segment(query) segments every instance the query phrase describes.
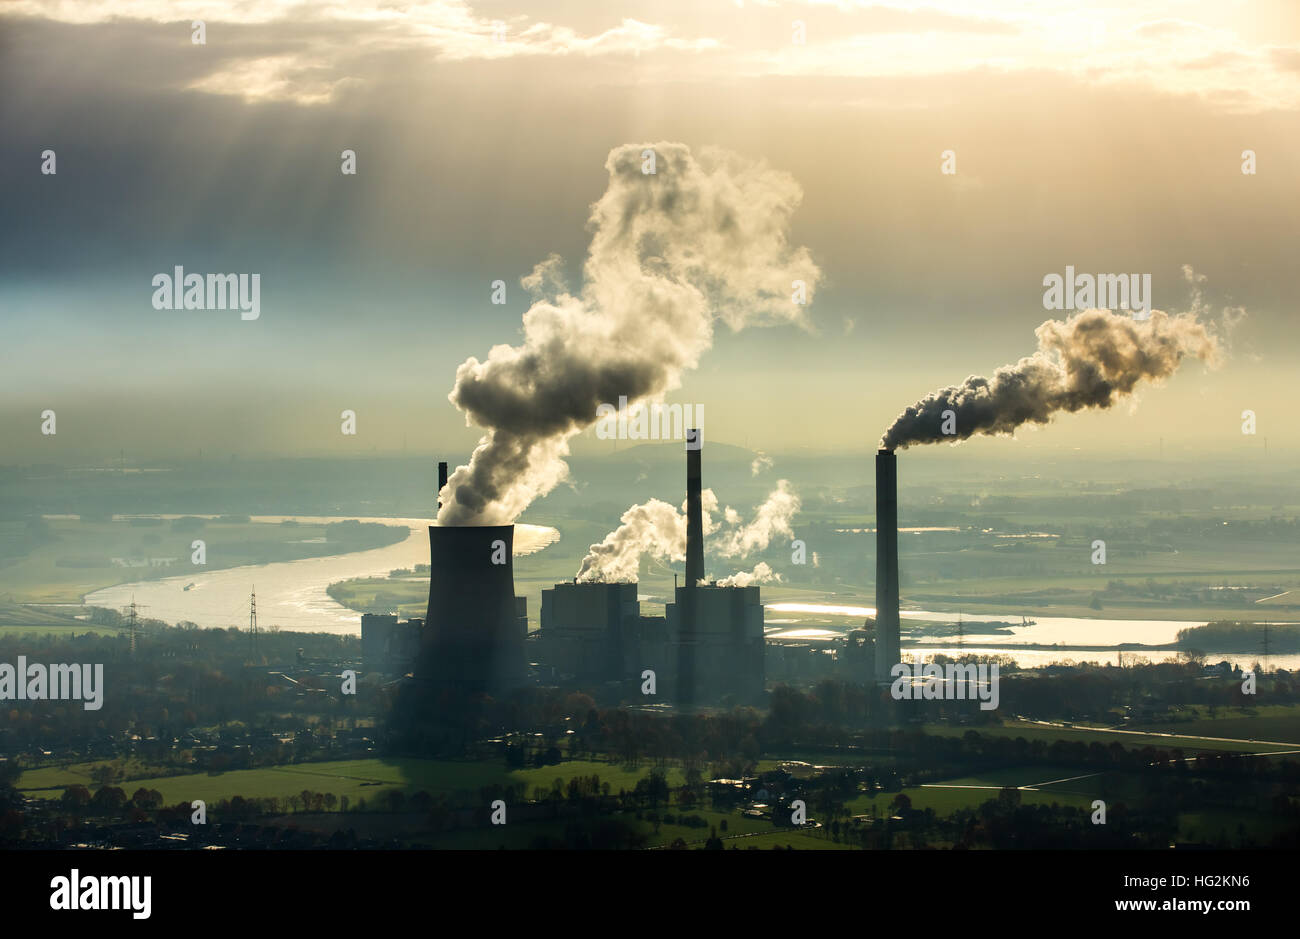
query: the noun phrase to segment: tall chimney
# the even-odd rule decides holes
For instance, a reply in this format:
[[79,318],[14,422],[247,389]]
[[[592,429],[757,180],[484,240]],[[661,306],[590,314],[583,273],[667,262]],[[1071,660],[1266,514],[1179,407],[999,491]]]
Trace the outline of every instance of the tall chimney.
[[687,521],[686,586],[693,588],[704,578],[701,479],[701,451],[702,441],[700,428],[687,429],[686,438],[687,462]]
[[678,608],[679,624],[677,666],[676,706],[687,710],[693,707],[697,696],[696,675],[698,585],[704,576],[702,514],[701,452],[702,438],[700,428],[692,428],[686,432],[687,466],[687,539],[685,585],[674,590]]
[[448,474],[448,463],[442,460],[438,465],[438,499],[437,506],[440,511],[442,507],[441,493],[447,482]]
[[875,668],[877,681],[892,681],[891,668],[900,662],[900,634],[896,456],[892,449],[880,449],[876,456],[876,519],[877,539]]

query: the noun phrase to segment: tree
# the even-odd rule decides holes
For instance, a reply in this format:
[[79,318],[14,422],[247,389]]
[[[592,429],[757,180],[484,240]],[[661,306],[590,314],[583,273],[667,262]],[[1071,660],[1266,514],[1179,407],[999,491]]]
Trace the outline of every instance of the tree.
[[116,810],[124,806],[127,800],[125,792],[119,787],[104,786],[96,792],[91,801],[95,807],[107,810]]
[[143,787],[139,787],[131,796],[131,801],[135,807],[144,809],[153,808],[162,801],[160,795],[155,802],[156,791],[147,789]]
[[650,773],[646,780],[646,794],[650,802],[652,809],[656,809],[661,801],[668,801],[670,790],[663,773],[656,770]]
[[88,804],[91,800],[91,794],[85,786],[81,785],[74,785],[66,788],[61,798],[63,804],[74,807],[82,807]]
[[910,798],[904,792],[899,792],[893,799],[890,804],[890,811],[891,815],[904,815],[913,808]]

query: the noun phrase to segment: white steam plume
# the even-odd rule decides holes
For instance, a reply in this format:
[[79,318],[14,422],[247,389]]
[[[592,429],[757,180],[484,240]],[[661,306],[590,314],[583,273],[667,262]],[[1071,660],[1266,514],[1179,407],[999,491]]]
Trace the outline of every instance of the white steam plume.
[[793,539],[794,535],[791,520],[800,508],[800,501],[787,480],[778,480],[777,487],[756,510],[753,521],[724,533],[717,538],[710,547],[713,553],[722,557],[748,557],[752,552],[766,550],[774,537],[780,535]]
[[743,587],[758,583],[781,582],[782,577],[765,562],[759,561],[750,572],[741,571],[717,581],[717,586],[734,586]]
[[[579,582],[594,581],[614,582],[637,580],[642,557],[673,561],[685,561],[686,527],[685,503],[678,509],[663,501],[652,499],[646,503],[632,506],[621,517],[619,526],[599,543],[591,545],[577,575]],[[791,490],[788,481],[778,480],[777,487],[755,511],[753,520],[746,525],[737,511],[728,506],[723,510],[721,523],[714,519],[719,503],[711,488],[702,491],[702,525],[705,536],[716,535],[706,546],[711,553],[723,557],[744,557],[767,548],[776,535],[794,538],[790,521],[800,508],[798,496]]]
[[[567,476],[568,439],[595,422],[598,406],[626,396],[629,404],[655,399],[678,387],[683,371],[694,367],[713,341],[715,317],[735,330],[752,324],[804,323],[804,305],[794,302],[793,281],[802,281],[809,302],[821,273],[806,248],[789,245],[789,219],[803,197],[800,187],[789,175],[716,149],[702,149],[698,155],[681,143],[618,146],[608,156],[609,187],[592,208],[589,225],[593,232],[580,293],[568,293],[557,256],[544,261],[524,283],[536,300],[523,317],[523,344],[493,346],[484,362],[472,357],[459,366],[450,400],[465,413],[467,422],[486,429],[467,465],[458,467],[449,479],[437,521],[444,525],[510,524],[537,497],[548,493]],[[645,150],[654,150],[655,171],[648,174]]]
[[686,517],[673,506],[661,500],[652,499],[645,503],[632,506],[622,515],[619,526],[600,543],[591,545],[577,576],[578,581],[628,582],[638,580],[641,557],[646,556],[656,559],[681,562],[685,560],[686,530]]

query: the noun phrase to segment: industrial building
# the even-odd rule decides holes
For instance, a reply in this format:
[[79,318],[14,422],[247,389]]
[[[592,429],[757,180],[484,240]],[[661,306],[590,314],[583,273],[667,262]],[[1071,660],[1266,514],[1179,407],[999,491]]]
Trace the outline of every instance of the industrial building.
[[[876,456],[877,561],[874,636],[862,628],[835,642],[765,641],[763,608],[758,586],[724,586],[708,582],[704,575],[700,433],[696,428],[687,433],[687,531],[685,583],[677,586],[661,617],[641,614],[637,582],[566,582],[542,591],[539,633],[528,637],[526,598],[513,595],[513,526],[430,526],[430,585],[426,619],[398,623],[397,616],[368,614],[362,617],[362,657],[365,668],[398,675],[411,669],[422,684],[499,694],[529,684],[529,658],[540,664],[539,673],[561,684],[614,684],[628,696],[641,686],[646,669],[655,672],[656,697],[686,708],[699,704],[760,703],[769,671],[778,680],[799,681],[831,676],[891,682],[890,668],[900,660],[900,638],[896,458],[894,451],[881,449]],[[439,493],[446,486],[447,464],[439,463]]]
[[640,671],[641,658],[636,637],[640,616],[636,583],[574,583],[557,584],[553,589],[543,590],[540,615],[543,657],[559,674],[571,676],[581,680],[616,681]]
[[719,586],[704,581],[701,485],[701,437],[697,428],[687,433],[687,518],[686,583],[677,587],[663,617],[641,616],[635,583],[563,583],[542,592],[540,655],[563,679],[639,686],[646,668],[655,672],[657,692],[681,707],[729,700],[754,703],[762,697],[765,679],[763,610],[758,587]]
[[362,665],[365,670],[378,672],[382,674],[402,674],[409,670],[419,652],[424,624],[424,620],[416,619],[399,622],[396,614],[363,614],[361,618],[361,645]]
[[760,601],[760,589],[756,586],[722,586],[699,582],[696,586],[678,586],[674,602],[666,605],[667,634],[679,651],[679,659],[690,658],[695,687],[684,687],[686,676],[679,676],[678,695],[682,700],[704,702],[731,695],[738,701],[754,702],[762,696],[765,678],[764,610]]

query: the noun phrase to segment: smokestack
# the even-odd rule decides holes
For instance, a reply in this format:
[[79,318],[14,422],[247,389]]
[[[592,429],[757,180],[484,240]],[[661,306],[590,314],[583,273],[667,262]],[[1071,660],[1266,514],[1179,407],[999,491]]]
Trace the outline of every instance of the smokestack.
[[704,576],[702,506],[701,457],[702,438],[700,428],[692,428],[686,434],[687,466],[687,532],[685,586],[675,592],[679,615],[676,704],[680,708],[693,708],[696,698],[697,586]]
[[702,441],[700,428],[687,429],[686,439],[687,461],[687,537],[686,560],[686,586],[693,589],[704,577],[702,515],[701,453]]
[[896,457],[893,449],[880,449],[876,456],[876,522],[877,536],[875,668],[877,681],[892,681],[891,670],[900,660],[900,639]]
[[521,685],[525,675],[524,637],[516,611],[512,567],[513,525],[464,527],[430,526],[430,587],[418,677],[475,690],[501,690]]
[[441,493],[447,482],[448,476],[448,466],[447,462],[443,461],[438,463],[438,509],[441,510],[442,506],[441,497]]

